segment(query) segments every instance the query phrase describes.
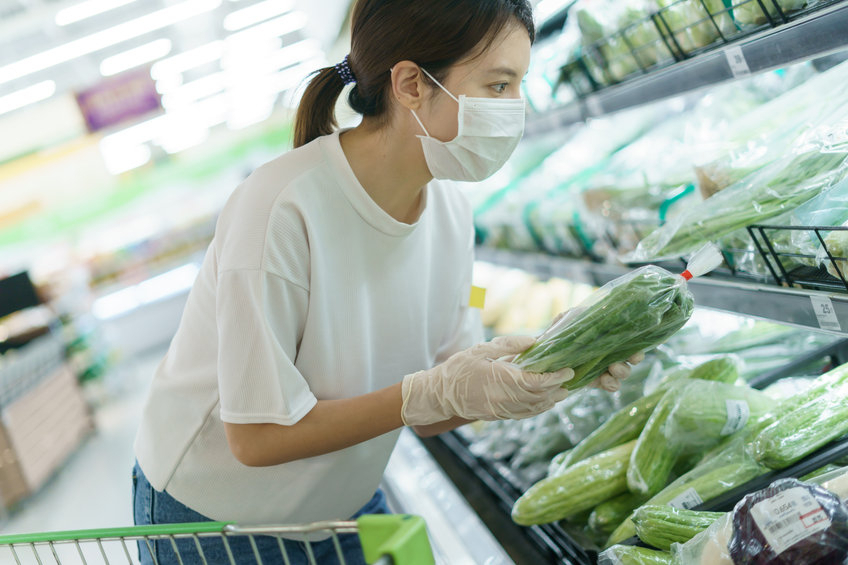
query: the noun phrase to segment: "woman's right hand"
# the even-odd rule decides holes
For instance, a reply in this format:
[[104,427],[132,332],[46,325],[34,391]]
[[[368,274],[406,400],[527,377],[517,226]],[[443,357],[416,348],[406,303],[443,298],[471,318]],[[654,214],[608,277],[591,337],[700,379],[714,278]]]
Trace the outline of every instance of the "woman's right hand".
[[574,377],[574,371],[568,368],[552,373],[541,374],[526,372],[508,361],[534,344],[536,339],[528,335],[499,337],[458,353],[434,368],[405,376],[402,385],[402,419],[407,426],[423,426],[457,417],[472,420],[522,419],[544,412],[567,397],[568,391],[560,386]]

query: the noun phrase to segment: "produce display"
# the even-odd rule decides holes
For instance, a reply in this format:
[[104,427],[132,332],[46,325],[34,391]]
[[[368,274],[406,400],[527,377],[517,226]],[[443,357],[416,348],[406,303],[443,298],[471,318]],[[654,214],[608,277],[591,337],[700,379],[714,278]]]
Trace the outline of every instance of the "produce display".
[[637,536],[644,542],[658,549],[670,550],[673,543],[684,543],[711,526],[715,521],[724,516],[722,512],[695,511],[660,505],[643,505],[632,514]]

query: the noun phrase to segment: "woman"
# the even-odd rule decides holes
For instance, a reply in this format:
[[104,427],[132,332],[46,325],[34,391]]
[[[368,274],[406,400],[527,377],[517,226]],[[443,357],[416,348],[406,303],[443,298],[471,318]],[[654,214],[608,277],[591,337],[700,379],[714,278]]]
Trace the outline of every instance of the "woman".
[[[509,337],[482,344],[479,317],[468,306],[473,255],[472,210],[457,189],[433,179],[482,180],[496,171],[510,155],[523,131],[524,106],[518,87],[528,67],[534,28],[527,0],[359,0],[352,13],[352,51],[342,64],[317,71],[305,91],[296,115],[295,149],[257,169],[231,196],[220,215],[215,234],[169,350],[157,369],[137,439],[134,500],[136,524],[224,520],[246,524],[306,522],[388,511],[378,486],[401,427],[410,426],[423,436],[444,432],[474,419],[525,418],[546,410],[567,395],[560,385],[574,375],[570,369],[543,375],[525,373],[505,360],[533,344],[533,338]],[[335,132],[334,106],[346,83],[355,83],[348,102],[363,117],[359,127]],[[623,363],[602,378],[602,385],[614,388],[629,370]],[[357,540],[348,538],[344,551],[348,562],[363,562]],[[333,546],[326,541],[318,546],[318,563],[332,563]],[[175,561],[169,543],[155,548],[159,564]],[[281,559],[275,542],[261,546],[273,562]],[[233,551],[253,563],[250,546],[234,544]],[[204,547],[209,562],[223,549],[210,544]],[[288,542],[289,553],[303,558],[298,542]],[[141,556],[151,561],[146,545]],[[191,541],[183,553],[195,551]]]

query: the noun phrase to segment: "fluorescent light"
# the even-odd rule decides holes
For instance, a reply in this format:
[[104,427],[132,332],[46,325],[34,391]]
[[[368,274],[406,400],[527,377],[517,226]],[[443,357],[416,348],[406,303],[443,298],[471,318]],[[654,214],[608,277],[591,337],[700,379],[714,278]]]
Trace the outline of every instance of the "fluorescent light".
[[147,280],[136,285],[132,285],[97,299],[92,306],[92,313],[99,319],[103,320],[117,317],[127,313],[139,307],[180,293],[190,289],[199,271],[198,267],[194,264],[187,264]]
[[56,83],[50,79],[0,97],[0,114],[7,113],[37,102],[50,98],[56,91]]
[[150,149],[147,145],[139,144],[135,145],[116,142],[107,138],[103,138],[100,143],[99,146],[104,163],[107,169],[111,174],[116,175],[120,174],[146,164],[150,159],[152,155]]
[[304,12],[299,11],[295,11],[230,35],[226,39],[229,41],[249,41],[261,36],[279,36],[299,30],[306,26],[308,18]]
[[294,6],[294,0],[265,0],[231,13],[226,16],[223,21],[223,26],[225,30],[234,31],[248,27],[278,15],[290,11]]
[[55,17],[55,23],[60,26],[68,25],[111,10],[124,5],[131,3],[136,0],[88,0],[58,11]]
[[111,76],[161,58],[170,53],[172,46],[172,42],[168,39],[162,38],[104,59],[101,63],[100,67],[100,71],[103,76]]
[[270,65],[275,69],[282,69],[292,65],[323,54],[320,42],[314,39],[306,39],[301,41],[288,45],[279,50],[270,57]]
[[178,74],[186,71],[198,66],[220,59],[224,51],[224,42],[221,40],[216,40],[211,42],[159,61],[152,66],[151,71],[151,75],[155,80],[159,80],[170,75]]
[[169,26],[215,9],[221,4],[221,0],[186,0],[180,3],[101,31],[19,60],[0,68],[0,84],[6,83],[21,77],[41,71],[54,66],[122,42]]
[[185,106],[199,100],[220,92],[225,89],[227,83],[225,72],[216,72],[198,79],[182,85],[162,96],[162,105],[166,110],[170,110]]

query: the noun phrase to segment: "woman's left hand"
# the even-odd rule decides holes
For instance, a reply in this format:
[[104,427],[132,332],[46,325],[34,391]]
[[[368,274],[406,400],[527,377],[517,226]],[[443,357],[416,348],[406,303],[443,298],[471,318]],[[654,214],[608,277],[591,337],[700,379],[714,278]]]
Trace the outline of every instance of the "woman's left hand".
[[601,375],[594,381],[589,386],[601,388],[610,392],[615,392],[620,389],[622,381],[631,374],[632,366],[642,361],[645,356],[642,351],[633,355],[624,362],[615,363],[609,366],[606,372]]

